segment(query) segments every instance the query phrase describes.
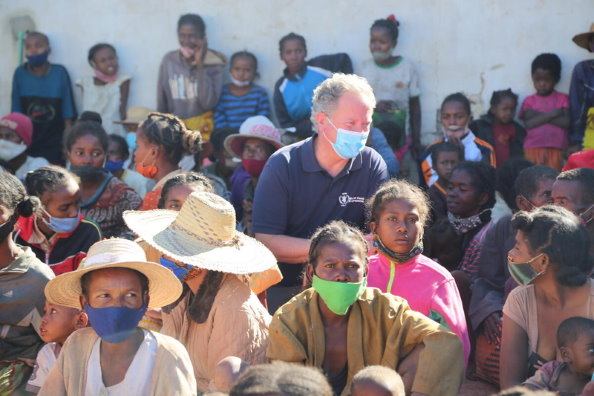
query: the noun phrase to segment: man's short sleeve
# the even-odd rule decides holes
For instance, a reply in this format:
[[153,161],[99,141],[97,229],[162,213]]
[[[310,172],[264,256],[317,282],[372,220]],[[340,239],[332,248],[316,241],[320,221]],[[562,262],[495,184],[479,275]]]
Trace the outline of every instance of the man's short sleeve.
[[259,179],[256,187],[253,205],[253,232],[276,235],[281,235],[286,233],[286,227],[288,219],[289,198],[289,184],[288,159],[279,153],[270,157]]

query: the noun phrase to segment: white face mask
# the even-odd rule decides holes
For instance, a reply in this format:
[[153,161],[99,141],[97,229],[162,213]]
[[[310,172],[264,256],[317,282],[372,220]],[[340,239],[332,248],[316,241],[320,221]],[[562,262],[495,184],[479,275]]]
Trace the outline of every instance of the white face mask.
[[23,143],[18,144],[4,139],[0,139],[0,159],[6,161],[10,161],[18,156],[24,152],[28,147]]
[[249,86],[252,82],[249,80],[243,81],[237,80],[231,76],[230,77],[230,78],[233,84],[237,86],[242,87]]

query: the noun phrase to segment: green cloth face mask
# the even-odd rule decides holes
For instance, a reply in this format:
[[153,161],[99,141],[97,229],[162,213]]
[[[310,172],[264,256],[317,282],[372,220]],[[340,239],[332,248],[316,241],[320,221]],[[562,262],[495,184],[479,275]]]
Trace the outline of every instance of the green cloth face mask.
[[314,274],[313,279],[312,286],[318,293],[329,309],[334,313],[341,316],[345,316],[349,308],[362,294],[365,290],[367,286],[367,278],[358,283],[340,282],[330,281],[319,278],[318,276]]
[[515,263],[508,259],[508,267],[511,277],[520,285],[527,285],[531,283],[535,278],[544,273],[544,269],[542,272],[536,272],[530,264],[536,259],[542,255],[541,253],[526,262],[520,263]]

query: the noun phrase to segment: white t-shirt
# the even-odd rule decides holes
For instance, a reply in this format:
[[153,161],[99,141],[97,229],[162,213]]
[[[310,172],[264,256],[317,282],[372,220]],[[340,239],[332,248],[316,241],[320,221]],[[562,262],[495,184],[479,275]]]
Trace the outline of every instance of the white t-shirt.
[[33,157],[27,156],[25,161],[17,171],[16,169],[15,176],[20,180],[24,180],[26,173],[30,171],[33,171],[41,167],[51,165],[45,158],[41,157]]
[[43,345],[38,353],[34,369],[25,389],[30,392],[37,393],[43,385],[49,373],[53,367],[57,359],[56,347],[59,346],[54,342]]
[[103,396],[112,395],[139,396],[146,395],[151,393],[150,386],[152,374],[157,352],[157,341],[153,334],[149,331],[143,329],[144,338],[126,373],[123,381],[107,388],[103,383],[100,361],[100,348],[101,340],[99,337],[94,345],[89,359],[87,371],[87,379],[85,391],[85,396]]

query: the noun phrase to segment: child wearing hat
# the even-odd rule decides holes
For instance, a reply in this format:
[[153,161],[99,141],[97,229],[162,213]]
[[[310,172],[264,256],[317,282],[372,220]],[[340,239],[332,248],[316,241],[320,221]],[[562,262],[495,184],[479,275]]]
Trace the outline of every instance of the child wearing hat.
[[33,125],[30,119],[26,115],[19,113],[11,113],[0,118],[0,164],[7,170],[14,174],[18,179],[23,180],[27,172],[35,170],[40,167],[49,165],[49,163],[44,157],[31,157],[26,153],[31,144],[33,132]]
[[86,258],[76,271],[63,274],[53,279],[45,288],[45,296],[50,303],[78,309],[83,308],[91,323],[91,327],[78,330],[68,337],[54,367],[40,390],[39,395],[70,395],[74,394],[90,396],[108,394],[127,395],[196,395],[196,383],[188,354],[179,342],[167,336],[136,327],[147,309],[162,307],[175,302],[181,294],[182,286],[173,273],[158,264],[147,262],[143,250],[132,241],[114,238],[98,242],[91,247]]
[[[594,58],[577,63],[574,68],[571,79],[569,94],[571,117],[569,139],[574,149],[578,149],[582,142],[584,149],[594,149]],[[573,37],[574,43],[592,53],[594,52],[594,22],[590,27],[589,31],[577,35]]]

